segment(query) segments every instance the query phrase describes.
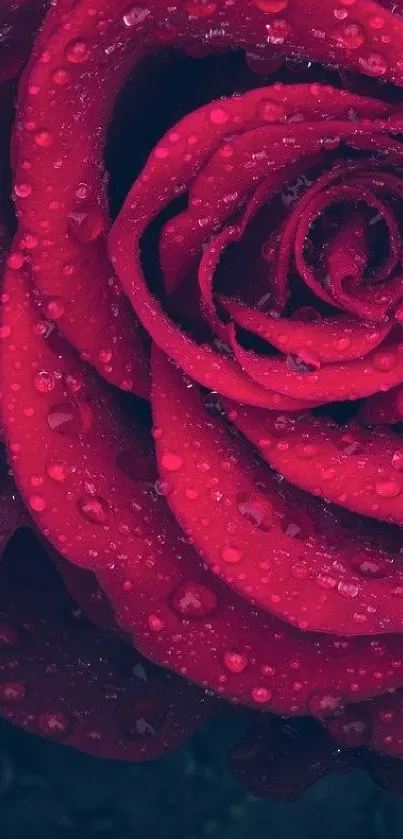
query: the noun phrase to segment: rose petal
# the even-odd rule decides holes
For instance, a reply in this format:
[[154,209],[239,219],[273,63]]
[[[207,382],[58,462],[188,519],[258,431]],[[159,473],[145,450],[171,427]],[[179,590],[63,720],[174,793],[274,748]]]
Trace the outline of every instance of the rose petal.
[[121,642],[97,630],[85,621],[74,617],[74,604],[66,594],[56,574],[45,560],[35,539],[12,543],[0,569],[1,616],[3,621],[0,642],[0,714],[25,730],[51,738],[98,756],[128,760],[141,760],[155,758],[177,746],[199,726],[201,721],[211,714],[212,707],[205,697],[185,682],[172,678],[150,666]]
[[257,724],[247,732],[239,744],[235,745],[229,755],[230,768],[235,777],[254,795],[259,797],[294,801],[308,788],[326,775],[336,773],[344,773],[355,767],[354,755],[346,750],[338,749],[328,735],[308,720],[297,721],[272,718],[265,724]]
[[[229,436],[221,419],[208,414],[195,387],[188,387],[180,374],[153,348],[152,375],[152,400],[154,421],[158,434],[155,442],[161,479],[170,486],[167,501],[177,520],[215,573],[249,600],[303,628],[355,634],[400,630],[402,623],[400,600],[396,593],[403,581],[403,569],[397,564],[386,565],[381,579],[374,579],[358,570],[368,557],[368,546],[333,522],[329,533],[314,515],[315,502],[288,493],[284,495],[274,475],[256,465],[239,441]],[[304,438],[299,457],[304,471],[310,473],[315,454],[314,444]],[[372,559],[375,563],[380,551],[375,547]],[[258,442],[264,452],[265,444],[262,436]],[[292,423],[292,415],[285,414],[286,422]],[[197,495],[189,496],[189,487]]]
[[319,322],[306,322],[297,319],[293,320],[271,316],[248,307],[227,298],[220,298],[220,302],[238,325],[270,343],[282,353],[300,356],[304,361],[304,352],[307,356],[310,351],[322,365],[342,361],[349,361],[363,357],[376,348],[388,334],[392,325],[379,326],[359,321],[348,316],[342,315],[331,318],[324,318]]
[[305,414],[289,417],[272,412],[266,413],[257,410],[240,408],[235,419],[236,425],[258,449],[265,460],[295,485],[353,511],[379,519],[401,524],[403,520],[403,452],[401,448],[399,435],[384,428],[377,434],[362,430],[354,440],[354,429],[341,426],[322,417],[315,417]]
[[391,335],[376,349],[370,352],[366,356],[347,363],[341,362],[327,365],[312,372],[290,371],[285,359],[278,357],[262,356],[244,349],[238,341],[234,329],[230,330],[232,349],[243,370],[260,386],[269,388],[283,395],[297,399],[303,398],[309,401],[319,401],[323,404],[330,402],[359,399],[373,394],[380,390],[388,390],[403,381],[403,343],[399,340],[400,333]]

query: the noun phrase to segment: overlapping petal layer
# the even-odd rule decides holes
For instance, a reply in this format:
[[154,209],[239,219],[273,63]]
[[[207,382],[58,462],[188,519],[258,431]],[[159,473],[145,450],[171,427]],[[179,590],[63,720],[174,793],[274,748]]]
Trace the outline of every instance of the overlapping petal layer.
[[[403,84],[403,20],[383,2],[319,0],[253,0],[242,5],[186,0],[176,7],[159,0],[129,7],[126,0],[60,0],[51,4],[21,80],[12,144],[17,231],[7,256],[3,282],[0,367],[2,418],[7,459],[28,512],[23,514],[11,483],[0,500],[2,542],[22,523],[37,528],[60,575],[47,564],[32,541],[32,558],[12,546],[0,569],[2,606],[0,712],[17,724],[102,756],[143,760],[176,745],[216,709],[203,690],[270,714],[316,717],[324,729],[309,746],[302,729],[267,718],[245,748],[231,755],[234,768],[258,794],[283,794],[297,795],[303,777],[362,764],[397,790],[403,745],[400,718],[403,686],[401,524],[403,452],[400,439],[403,338],[402,118],[396,87]],[[279,82],[210,101],[185,116],[157,142],[112,225],[103,152],[117,94],[133,72],[144,73],[147,59],[168,47],[196,56],[235,48],[246,51],[248,66],[266,75],[279,71]],[[2,11],[9,33],[0,53],[0,81],[18,74],[46,4],[29,1]],[[330,65],[332,84],[315,69],[313,79],[293,84],[281,68],[284,55]],[[342,89],[334,71],[366,75],[376,86],[377,98]],[[92,623],[73,616],[66,588]],[[147,658],[167,669],[162,672],[130,652],[129,642]],[[277,779],[269,773],[270,761],[283,753]],[[143,401],[151,396],[152,423]],[[9,212],[2,212],[6,241]],[[131,673],[119,666],[121,651]]]

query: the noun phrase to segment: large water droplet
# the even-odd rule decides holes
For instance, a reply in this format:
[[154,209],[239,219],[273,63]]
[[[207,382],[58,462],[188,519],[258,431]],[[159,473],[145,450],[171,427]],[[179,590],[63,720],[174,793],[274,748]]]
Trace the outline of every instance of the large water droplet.
[[69,477],[71,473],[70,467],[68,465],[65,461],[49,461],[46,468],[46,472],[51,479],[57,482],[62,483],[66,481]]
[[71,63],[75,64],[79,64],[84,63],[88,60],[89,56],[89,46],[88,42],[82,39],[78,38],[71,41],[66,45],[65,52],[66,59]]
[[127,8],[123,15],[123,22],[126,27],[130,28],[134,26],[138,26],[145,21],[150,14],[150,9],[146,7],[136,6],[132,6]]
[[211,614],[216,608],[218,604],[218,599],[214,591],[197,581],[191,580],[182,582],[173,593],[170,599],[170,603],[172,607],[181,617],[194,618],[203,618]]
[[231,650],[224,653],[224,663],[228,670],[234,673],[241,673],[247,667],[248,663],[248,657],[246,653],[234,650]]
[[272,691],[265,687],[258,686],[252,688],[251,694],[254,701],[259,704],[264,704],[269,702],[272,696]]
[[107,521],[109,513],[109,508],[107,502],[101,497],[97,495],[88,496],[84,496],[77,501],[77,506],[82,516],[90,522],[96,524],[103,524]]
[[238,548],[232,545],[228,545],[223,548],[222,553],[222,557],[224,561],[230,564],[235,564],[239,562],[242,558],[242,551]]
[[61,740],[68,736],[71,731],[72,725],[71,719],[63,713],[59,711],[47,711],[41,714],[40,714],[37,720],[37,728],[42,735],[48,737]]
[[34,386],[36,390],[42,393],[48,393],[55,389],[56,383],[54,376],[50,372],[42,370],[35,375],[33,381]]
[[365,41],[365,34],[361,26],[355,23],[350,23],[343,26],[341,26],[335,29],[332,34],[336,38],[338,45],[347,49],[355,50],[362,46]]
[[329,691],[314,691],[309,698],[309,708],[312,716],[322,719],[331,716],[335,716],[343,712],[345,708],[345,703],[341,697]]
[[175,472],[181,469],[184,462],[182,457],[174,453],[167,452],[162,455],[161,460],[161,464],[167,471],[171,472]]
[[237,496],[238,509],[242,516],[249,522],[263,531],[267,531],[271,529],[273,525],[273,509],[271,503],[263,494],[255,493],[242,493]]
[[8,681],[0,684],[0,704],[18,704],[24,700],[27,692],[26,686],[24,683],[17,681]]
[[377,78],[383,76],[388,70],[388,63],[384,56],[378,53],[373,53],[366,57],[360,56],[358,60],[361,70],[369,76]]
[[381,480],[376,483],[375,488],[376,494],[381,497],[388,499],[396,497],[401,493],[401,487],[397,480],[391,479],[384,479],[386,480]]

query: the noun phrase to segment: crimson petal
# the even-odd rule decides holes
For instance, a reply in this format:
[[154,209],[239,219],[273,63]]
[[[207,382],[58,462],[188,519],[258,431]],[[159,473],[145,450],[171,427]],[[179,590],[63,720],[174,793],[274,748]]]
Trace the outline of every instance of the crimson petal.
[[340,426],[329,420],[304,413],[289,417],[272,412],[265,412],[240,407],[234,420],[238,428],[258,449],[265,460],[294,484],[299,487],[356,512],[390,522],[403,523],[403,452],[399,435],[385,428],[380,428],[378,433]]
[[[152,402],[156,436],[157,459],[161,477],[168,487],[167,501],[177,520],[215,573],[249,600],[303,628],[352,634],[400,631],[402,623],[401,604],[395,593],[403,582],[403,570],[397,565],[384,566],[385,579],[371,579],[358,571],[368,557],[368,544],[347,533],[333,520],[330,534],[315,514],[315,501],[282,490],[274,474],[256,465],[237,439],[230,437],[222,420],[207,413],[200,394],[194,386],[187,387],[183,378],[155,347],[152,359]],[[306,472],[314,446],[305,440],[300,455]],[[292,415],[286,414],[286,422],[292,422]],[[264,451],[264,438],[259,443]],[[380,554],[376,547],[375,558]]]

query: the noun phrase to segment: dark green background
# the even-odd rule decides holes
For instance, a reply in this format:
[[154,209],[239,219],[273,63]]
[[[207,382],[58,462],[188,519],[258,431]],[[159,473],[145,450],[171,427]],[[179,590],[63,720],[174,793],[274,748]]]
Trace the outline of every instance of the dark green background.
[[239,736],[238,723],[221,721],[205,728],[177,753],[155,762],[146,764],[123,764],[91,758],[67,748],[24,733],[5,723],[0,724],[0,836],[5,839],[51,839],[103,837],[109,839],[234,839],[355,839],[399,839],[403,836],[403,802],[376,787],[364,772],[358,772],[324,779],[309,790],[295,803],[260,801],[245,792],[231,777],[226,766],[227,747]]

